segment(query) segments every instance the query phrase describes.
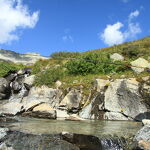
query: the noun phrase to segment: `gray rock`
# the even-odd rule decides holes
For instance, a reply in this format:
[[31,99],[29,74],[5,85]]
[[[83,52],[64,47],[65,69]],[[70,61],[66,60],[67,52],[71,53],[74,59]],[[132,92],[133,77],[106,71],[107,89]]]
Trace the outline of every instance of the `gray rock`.
[[29,134],[25,133],[19,132],[16,131],[9,134],[4,142],[5,142],[5,145],[7,148],[10,147],[14,149],[3,149],[6,150],[39,150],[79,150],[79,148],[75,145],[68,142],[62,139],[60,134],[40,135]]
[[[128,117],[133,119],[141,121],[143,119],[147,118],[146,113],[148,111],[146,107],[142,102],[142,100],[141,96],[139,92],[139,83],[133,78],[129,79],[118,79],[111,83],[105,93],[105,98],[104,102],[105,106],[104,106],[106,110],[111,111],[109,112],[114,112],[123,114]],[[116,118],[117,120],[117,117]]]
[[150,120],[148,119],[143,119],[142,121],[143,125],[150,125]]
[[91,103],[84,107],[79,114],[79,117],[86,119],[98,119],[102,120],[104,117],[104,110],[103,112],[104,108],[104,102],[103,104],[104,100],[104,95],[100,93],[95,93],[94,97],[92,98],[93,97],[89,98],[92,99]]
[[71,90],[64,98],[59,105],[60,107],[64,106],[65,107],[69,110],[73,109],[74,108],[78,109],[79,107],[80,101],[82,100],[82,96],[81,92],[75,89],[73,90]]
[[115,54],[110,55],[110,58],[114,61],[123,61],[124,59],[125,58],[121,55],[117,53],[113,53]]
[[56,109],[57,119],[64,119],[68,117],[69,117],[69,114],[68,116],[67,111],[63,110]]
[[144,141],[150,141],[150,125],[147,125],[142,128],[142,129],[137,132],[134,138],[134,140],[139,141],[143,140]]
[[[142,72],[145,70],[144,68],[150,68],[150,63],[146,60],[142,58],[138,58],[138,59],[136,59],[136,60],[131,62],[131,65],[136,67],[131,67],[133,71],[138,74]],[[138,68],[139,67],[139,68]],[[140,67],[141,67],[141,68]],[[142,68],[143,67],[143,68]]]
[[104,119],[107,120],[129,120],[129,118],[124,116],[123,114],[115,112],[106,112],[104,115]]
[[0,146],[0,150],[14,150],[12,147],[8,146],[4,143],[1,143]]
[[7,135],[7,131],[9,131],[9,129],[7,128],[0,128],[0,139],[1,139]]
[[10,102],[5,104],[4,104],[0,106],[0,114],[12,115],[16,115],[16,114],[21,112],[23,109],[23,104],[16,102]]
[[60,90],[56,89],[49,88],[45,86],[41,86],[43,87],[32,87],[29,92],[28,96],[24,97],[23,101],[24,105],[24,107],[26,107],[25,105],[27,105],[32,102],[34,103],[34,101],[41,103],[42,102],[50,104],[52,107],[56,107],[58,106],[60,101],[60,97],[62,96],[62,92]]
[[8,98],[10,95],[10,89],[9,82],[4,78],[0,78],[0,100]]
[[34,82],[35,78],[35,75],[30,75],[32,76],[25,77],[24,83],[30,86],[32,86]]
[[104,91],[107,87],[108,86],[110,85],[110,81],[109,80],[97,79],[96,78],[94,85],[98,93],[99,92]]

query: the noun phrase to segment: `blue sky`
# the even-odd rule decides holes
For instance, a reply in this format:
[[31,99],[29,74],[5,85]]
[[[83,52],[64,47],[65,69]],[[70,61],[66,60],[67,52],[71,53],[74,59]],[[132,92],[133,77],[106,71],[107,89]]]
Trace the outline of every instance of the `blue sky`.
[[63,51],[76,51],[80,52],[109,46],[122,43],[126,41],[130,41],[142,38],[150,35],[150,0],[0,0],[0,8],[2,11],[0,14],[0,48],[11,50],[21,53],[32,52],[37,52],[42,54],[40,55],[49,56],[52,52]]

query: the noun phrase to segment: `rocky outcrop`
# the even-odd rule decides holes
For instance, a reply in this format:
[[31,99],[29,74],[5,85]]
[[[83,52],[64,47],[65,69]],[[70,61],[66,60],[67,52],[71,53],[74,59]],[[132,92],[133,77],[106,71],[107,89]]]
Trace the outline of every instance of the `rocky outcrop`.
[[[46,118],[53,119],[57,118],[59,119],[78,120],[86,119],[115,120],[136,120],[140,121],[143,119],[150,119],[150,114],[149,110],[150,106],[149,101],[150,94],[149,92],[150,88],[149,83],[149,78],[143,78],[141,83],[135,80],[135,78],[110,80],[96,79],[90,92],[88,96],[84,96],[83,87],[81,86],[76,87],[72,88],[68,88],[65,90],[60,90],[61,83],[57,82],[59,84],[56,89],[50,88],[46,86],[38,87],[34,87],[33,84],[35,77],[34,75],[31,75],[31,68],[26,68],[16,72],[11,73],[4,78],[0,78],[1,81],[0,86],[0,93],[2,93],[4,97],[0,97],[2,99],[8,97],[9,99],[5,101],[1,100],[0,107],[0,113],[6,115],[14,115],[23,114],[23,116],[30,116],[40,118]],[[76,114],[79,118],[71,115]]]
[[[90,104],[83,108],[79,116],[83,118],[90,119],[97,119],[116,120],[135,120],[142,121],[142,119],[150,118],[150,114],[146,104],[143,99],[142,96],[139,91],[140,89],[140,83],[134,78],[130,78],[132,79],[118,79],[113,82],[110,83],[106,89],[104,88],[98,88],[101,87],[97,85],[98,89],[103,89],[97,91],[102,91],[94,98],[93,99]],[[103,85],[102,87],[106,87],[103,81],[98,84]]]
[[[105,109],[109,111],[109,112],[114,112],[122,114],[126,117],[128,121],[128,117],[137,120],[141,120],[148,117],[148,116],[144,113],[148,111],[142,100],[141,96],[139,92],[139,85],[138,87],[139,82],[138,82],[134,79],[132,78],[127,80],[121,79],[117,80],[111,83],[111,84],[108,88],[105,93]],[[108,117],[109,120],[109,116],[104,116],[107,117]]]
[[2,50],[1,48],[0,53],[0,60],[3,61],[11,62],[19,64],[28,65],[34,64],[37,60],[42,59],[48,59],[45,57],[39,55],[41,54],[36,53],[32,53],[20,54],[12,51],[6,50]]

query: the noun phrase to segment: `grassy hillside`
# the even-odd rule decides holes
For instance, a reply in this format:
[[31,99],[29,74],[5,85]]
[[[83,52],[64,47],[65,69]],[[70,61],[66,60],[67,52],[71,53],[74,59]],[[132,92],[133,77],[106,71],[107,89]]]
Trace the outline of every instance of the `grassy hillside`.
[[[33,67],[33,74],[36,74],[37,76],[35,83],[35,85],[39,86],[43,85],[54,86],[54,83],[58,80],[62,81],[63,83],[63,88],[67,87],[78,86],[82,85],[83,86],[85,90],[90,88],[92,84],[91,83],[97,78],[102,78],[106,79],[111,78],[122,78],[123,76],[128,77],[136,77],[140,78],[140,77],[149,75],[149,73],[147,72],[142,73],[139,75],[135,74],[127,64],[130,64],[130,62],[140,57],[144,58],[148,60],[150,59],[150,37],[147,37],[140,40],[135,41],[122,44],[106,48],[94,50],[92,50],[85,52],[81,53],[63,52],[54,53],[52,54],[50,59],[46,60],[41,60],[36,63]],[[110,59],[110,55],[114,53],[118,53],[124,56],[126,60],[119,62],[119,61],[114,64],[112,60]]]
[[[64,88],[69,87],[78,86],[82,85],[87,92],[92,85],[91,83],[97,78],[102,78],[106,79],[111,78],[122,78],[122,74],[126,77],[136,77],[140,78],[140,77],[149,75],[148,71],[140,74],[140,75],[135,74],[127,64],[130,64],[130,62],[140,57],[144,58],[148,60],[150,59],[150,37],[147,37],[140,40],[135,41],[122,44],[106,48],[94,50],[87,51],[82,53],[64,52],[58,52],[52,54],[50,59],[46,60],[40,60],[32,66],[33,70],[33,74],[35,74],[36,78],[35,85],[37,86],[46,85],[50,87],[55,85],[53,84],[58,80],[62,81],[63,85],[61,86]],[[4,76],[11,70],[15,70],[24,67],[18,65],[1,62],[0,65],[0,76]],[[118,61],[113,64],[114,62],[110,59],[110,55],[114,53],[119,53],[125,57],[125,61]]]

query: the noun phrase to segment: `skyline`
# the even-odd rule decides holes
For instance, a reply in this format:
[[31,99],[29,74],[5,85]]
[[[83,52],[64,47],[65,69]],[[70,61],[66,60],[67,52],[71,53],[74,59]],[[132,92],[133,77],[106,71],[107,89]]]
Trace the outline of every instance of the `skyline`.
[[48,56],[52,53],[60,51],[82,52],[84,51],[101,48],[123,43],[129,41],[136,40],[150,35],[150,30],[148,21],[150,12],[149,7],[150,2],[147,0],[114,0],[113,2],[109,0],[79,0],[75,1],[71,0],[44,0],[43,4],[41,0],[0,0],[0,6],[1,10],[0,17],[0,48],[3,49],[12,50],[21,53],[33,52],[37,52],[44,56]]

